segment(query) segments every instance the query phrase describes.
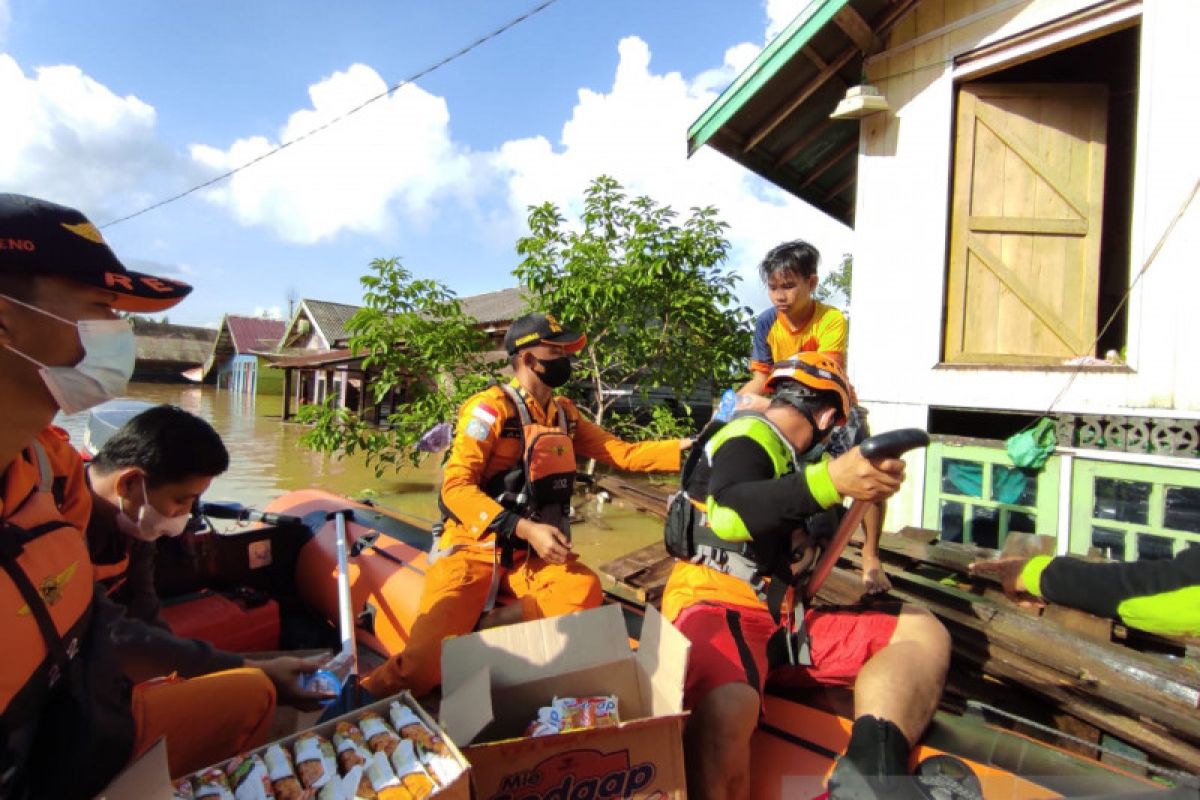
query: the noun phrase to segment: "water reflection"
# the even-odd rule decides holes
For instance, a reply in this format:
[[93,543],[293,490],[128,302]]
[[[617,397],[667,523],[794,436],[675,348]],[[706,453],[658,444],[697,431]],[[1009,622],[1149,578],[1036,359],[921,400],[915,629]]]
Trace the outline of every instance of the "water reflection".
[[[254,398],[205,386],[154,384],[130,384],[128,397],[155,403],[172,403],[209,421],[222,437],[231,456],[230,470],[215,480],[207,498],[215,500],[231,500],[259,508],[278,496],[297,489],[314,487],[349,496],[370,495],[374,501],[427,522],[438,514],[434,484],[439,475],[434,460],[377,478],[361,457],[337,459],[309,451],[299,443],[304,427],[295,423],[281,423],[282,397],[265,395]],[[584,560],[594,565],[650,543],[661,536],[661,523],[631,510],[608,505],[599,524],[582,524],[575,528],[576,549]],[[73,442],[82,444],[87,415],[60,415],[56,422],[69,431]]]

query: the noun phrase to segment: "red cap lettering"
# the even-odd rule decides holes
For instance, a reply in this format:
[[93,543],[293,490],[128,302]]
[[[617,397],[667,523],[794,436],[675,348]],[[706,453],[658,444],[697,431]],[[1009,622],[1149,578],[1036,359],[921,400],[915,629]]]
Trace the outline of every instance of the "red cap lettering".
[[157,292],[164,293],[170,293],[175,291],[175,287],[164,281],[157,278],[146,276],[142,276],[140,279],[143,284]]
[[118,286],[129,292],[134,291],[134,287],[130,277],[119,273],[109,272],[105,272],[105,284],[109,287],[114,287]]
[[36,251],[36,246],[32,240],[6,238],[8,239],[0,239],[0,250],[20,250],[26,252],[32,252]]

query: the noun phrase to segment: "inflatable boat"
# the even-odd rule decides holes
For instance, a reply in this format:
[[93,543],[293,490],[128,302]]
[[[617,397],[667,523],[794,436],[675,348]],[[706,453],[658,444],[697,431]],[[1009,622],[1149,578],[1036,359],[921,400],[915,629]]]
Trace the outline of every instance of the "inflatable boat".
[[[431,542],[428,523],[322,491],[310,489],[285,494],[259,512],[212,505],[205,508],[235,522],[232,530],[191,535],[161,542],[158,581],[168,623],[181,635],[210,639],[218,646],[245,651],[339,646],[338,515],[345,532],[348,594],[362,672],[404,649],[417,609]],[[1146,793],[1161,794],[1161,785],[1129,772],[1014,732],[977,716],[939,712],[913,757],[912,769],[944,788],[945,798],[1023,798],[1124,796]],[[814,798],[820,796],[831,765],[848,741],[852,715],[847,693],[827,692],[808,694],[782,692],[769,694],[754,742],[753,798]],[[638,633],[638,608],[626,607],[632,637]]]

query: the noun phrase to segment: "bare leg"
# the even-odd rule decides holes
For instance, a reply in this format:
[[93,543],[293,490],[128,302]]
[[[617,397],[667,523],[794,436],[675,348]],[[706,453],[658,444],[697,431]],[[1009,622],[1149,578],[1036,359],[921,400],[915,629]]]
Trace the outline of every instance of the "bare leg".
[[901,729],[910,745],[915,744],[936,710],[949,664],[950,646],[949,634],[939,620],[923,608],[905,604],[889,644],[874,655],[860,671],[854,687],[855,719],[868,715],[891,721]]
[[744,683],[729,683],[714,689],[705,696],[691,714],[684,735],[685,759],[687,774],[688,796],[696,800],[746,800],[749,796],[750,743],[752,734],[758,722],[760,698],[756,688]]

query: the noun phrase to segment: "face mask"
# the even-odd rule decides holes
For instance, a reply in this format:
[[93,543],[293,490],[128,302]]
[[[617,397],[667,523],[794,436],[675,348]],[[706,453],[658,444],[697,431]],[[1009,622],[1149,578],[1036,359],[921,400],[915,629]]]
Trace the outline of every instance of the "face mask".
[[571,360],[567,355],[557,358],[544,360],[534,357],[543,368],[542,373],[537,373],[540,380],[550,388],[557,388],[562,386],[570,380],[572,372]]
[[83,359],[75,366],[49,366],[11,347],[6,348],[38,366],[43,380],[62,411],[67,414],[77,413],[116,397],[124,392],[132,375],[136,357],[136,344],[132,327],[128,320],[88,320],[73,322],[30,304],[5,296],[9,300],[76,328],[85,353]]
[[163,536],[174,537],[182,535],[192,514],[187,513],[174,517],[168,517],[157,510],[150,503],[143,478],[142,490],[144,501],[138,511],[136,521],[122,509],[118,512],[117,525],[123,533],[142,541],[153,541]]

